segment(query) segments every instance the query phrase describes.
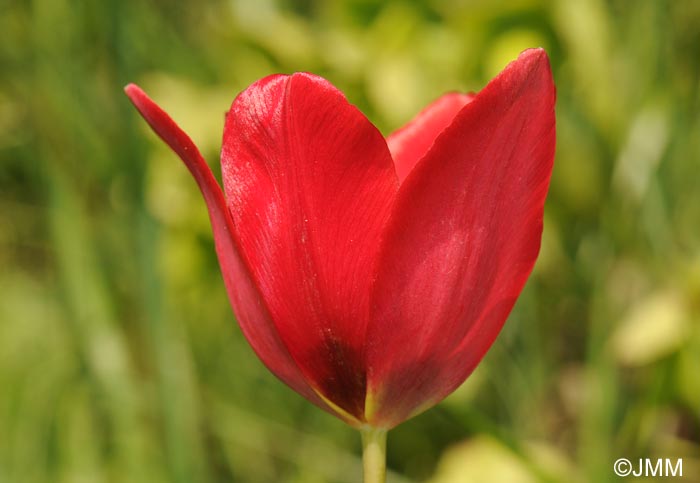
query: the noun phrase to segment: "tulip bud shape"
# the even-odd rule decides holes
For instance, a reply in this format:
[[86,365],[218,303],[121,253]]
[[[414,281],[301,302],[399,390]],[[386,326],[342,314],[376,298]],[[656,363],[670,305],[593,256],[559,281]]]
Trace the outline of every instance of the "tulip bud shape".
[[482,90],[474,95],[451,93],[438,99],[404,127],[386,137],[328,81],[312,74],[273,75],[258,81],[237,96],[226,116],[221,153],[223,191],[191,139],[137,85],[126,86],[126,93],[150,126],[183,160],[201,190],[209,212],[218,258],[230,301],[246,339],[269,370],[309,401],[353,426],[384,431],[434,405],[456,389],[476,367],[498,335],[532,269],[540,248],[544,204],[552,171],[555,143],[555,89],[547,56],[542,49],[525,50]]

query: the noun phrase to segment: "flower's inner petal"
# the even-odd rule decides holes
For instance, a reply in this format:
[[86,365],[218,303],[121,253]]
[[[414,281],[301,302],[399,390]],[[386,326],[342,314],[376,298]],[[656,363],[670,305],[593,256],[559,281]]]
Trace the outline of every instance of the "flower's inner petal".
[[314,388],[330,402],[357,418],[363,418],[366,381],[363,348],[367,322],[372,263],[378,249],[380,232],[388,217],[398,186],[391,157],[385,141],[377,129],[328,82],[309,73],[290,76],[271,76],[252,85],[235,100],[227,116],[222,153],[222,168],[227,201],[235,226],[236,236],[283,341]]
[[407,124],[387,137],[388,146],[394,160],[395,167],[400,183],[404,180],[419,160],[423,158],[433,144],[438,135],[449,125],[460,110],[474,98],[472,94],[450,93],[441,97],[429,105]]
[[199,151],[192,141],[167,114],[148,97],[138,86],[131,84],[125,88],[126,94],[159,137],[181,158],[195,179],[204,197],[211,221],[217,253],[228,293],[242,330],[256,352],[268,368],[282,380],[296,391],[323,409],[333,414],[339,415],[323,401],[307,383],[279,337],[262,303],[258,292],[231,236],[233,228],[221,189]]
[[526,50],[484,89],[455,118],[401,185],[378,258],[377,276],[371,299],[372,314],[367,333],[368,355],[368,420],[373,424],[390,427],[438,402],[462,383],[478,363],[499,333],[536,260],[540,245],[544,202],[551,174],[555,139],[554,112],[555,92],[549,62],[543,50]]

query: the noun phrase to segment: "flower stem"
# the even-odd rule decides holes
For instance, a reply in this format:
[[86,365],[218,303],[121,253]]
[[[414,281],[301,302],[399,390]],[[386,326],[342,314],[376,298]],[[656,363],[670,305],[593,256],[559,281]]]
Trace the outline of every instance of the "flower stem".
[[385,483],[386,479],[386,442],[387,430],[370,428],[361,430],[363,450],[363,461],[364,483]]

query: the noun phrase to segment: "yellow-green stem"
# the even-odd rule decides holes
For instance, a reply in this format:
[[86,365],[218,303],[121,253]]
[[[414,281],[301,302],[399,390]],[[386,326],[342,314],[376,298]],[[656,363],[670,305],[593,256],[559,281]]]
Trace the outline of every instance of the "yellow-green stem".
[[385,483],[386,479],[386,442],[387,430],[370,428],[361,430],[363,450],[363,459],[364,483]]

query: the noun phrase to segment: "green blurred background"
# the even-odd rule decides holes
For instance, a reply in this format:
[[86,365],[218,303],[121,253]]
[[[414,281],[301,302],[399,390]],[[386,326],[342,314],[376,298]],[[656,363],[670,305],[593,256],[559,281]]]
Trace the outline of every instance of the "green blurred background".
[[216,172],[224,114],[235,95],[256,79],[275,72],[311,71],[329,78],[386,133],[400,126],[427,103],[448,90],[478,90],[524,48],[542,45],[550,54],[558,90],[558,145],[540,260],[502,334],[473,377],[444,403],[390,432],[388,455],[391,482],[598,482],[615,480],[611,464],[619,457],[683,458],[684,481],[700,482],[700,1],[492,1],[260,0],[148,1],[4,0],[0,3],[0,483],[79,482],[356,482],[360,480],[359,435],[309,404],[268,374],[245,342],[230,310],[219,271],[204,203],[183,164],[151,134],[121,91],[126,82],[138,82],[192,135]]

